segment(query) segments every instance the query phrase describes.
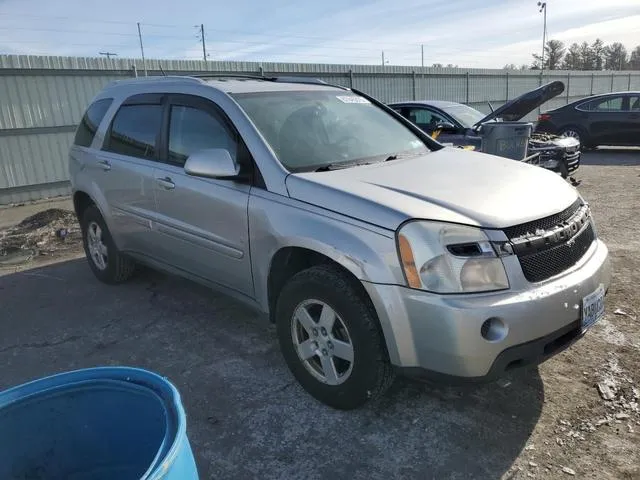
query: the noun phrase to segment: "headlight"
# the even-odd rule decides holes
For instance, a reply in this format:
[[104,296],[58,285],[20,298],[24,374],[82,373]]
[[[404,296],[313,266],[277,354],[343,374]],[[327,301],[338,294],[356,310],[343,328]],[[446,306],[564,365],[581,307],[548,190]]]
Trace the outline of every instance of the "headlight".
[[436,293],[450,293],[483,292],[507,289],[509,285],[504,266],[495,248],[499,248],[500,255],[509,255],[510,251],[508,244],[496,245],[492,244],[484,232],[477,228],[436,222],[414,221],[404,225],[398,233],[397,239],[400,258],[408,286]]

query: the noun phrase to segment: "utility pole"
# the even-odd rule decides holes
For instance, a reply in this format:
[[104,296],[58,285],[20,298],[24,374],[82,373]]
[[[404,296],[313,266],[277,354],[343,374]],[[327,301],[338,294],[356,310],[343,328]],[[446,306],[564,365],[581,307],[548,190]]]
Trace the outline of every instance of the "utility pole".
[[206,63],[207,59],[206,47],[205,36],[204,26],[202,23],[200,26],[200,33],[202,44],[203,55],[203,59]]
[[421,48],[421,66],[424,67],[424,46],[422,43]]
[[383,68],[385,64],[385,60],[384,51],[382,51],[382,56],[381,54],[382,62],[382,63]]
[[99,54],[107,57],[107,59],[110,59],[111,56],[117,56],[117,53],[108,52],[108,51],[106,52],[99,52]]
[[137,25],[139,40],[140,45],[143,64],[144,75],[147,76],[147,70],[145,58],[143,45],[141,31],[141,26],[139,21]]

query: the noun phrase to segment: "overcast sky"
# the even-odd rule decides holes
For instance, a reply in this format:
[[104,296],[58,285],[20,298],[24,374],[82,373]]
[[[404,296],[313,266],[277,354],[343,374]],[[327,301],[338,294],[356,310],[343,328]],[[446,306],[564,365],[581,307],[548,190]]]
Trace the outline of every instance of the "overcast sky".
[[[501,67],[508,63],[531,63],[531,52],[540,52],[543,20],[534,0],[326,0],[235,0],[226,2],[205,0],[0,0],[0,52],[45,55],[97,56],[99,52],[115,52],[120,57],[140,57],[136,22],[141,22],[146,58],[177,58],[202,59],[202,49],[194,25],[204,23],[206,44],[210,60],[233,60],[326,63],[380,64],[382,50],[391,65],[421,65],[421,43],[425,51],[425,65],[439,63],[473,67]],[[566,43],[592,41],[598,37],[608,43],[620,40],[630,50],[640,43],[640,0],[549,0],[548,5],[548,36]]]

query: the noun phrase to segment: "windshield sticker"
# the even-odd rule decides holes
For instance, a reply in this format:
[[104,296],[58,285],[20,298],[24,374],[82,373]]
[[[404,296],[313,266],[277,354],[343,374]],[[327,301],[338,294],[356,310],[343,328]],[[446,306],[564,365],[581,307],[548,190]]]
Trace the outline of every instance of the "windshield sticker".
[[358,96],[337,96],[336,98],[343,102],[343,103],[356,104],[369,104],[370,102],[365,98]]

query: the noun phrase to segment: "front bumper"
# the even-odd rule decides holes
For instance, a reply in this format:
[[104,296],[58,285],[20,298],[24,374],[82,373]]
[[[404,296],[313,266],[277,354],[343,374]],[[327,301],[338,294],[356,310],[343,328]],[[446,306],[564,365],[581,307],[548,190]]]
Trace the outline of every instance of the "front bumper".
[[[510,368],[542,361],[561,350],[582,335],[580,324],[582,299],[603,284],[606,290],[610,284],[611,272],[607,247],[598,239],[579,262],[566,272],[545,282],[532,284],[525,281],[519,271],[520,281],[512,281],[510,291],[482,294],[460,295],[438,295],[394,285],[383,285],[363,282],[378,313],[392,364],[406,373],[423,376],[473,381],[492,380]],[[487,341],[481,334],[482,323],[491,318],[499,318],[506,327],[506,335],[498,341]],[[510,274],[519,267],[516,259],[507,269]]]

